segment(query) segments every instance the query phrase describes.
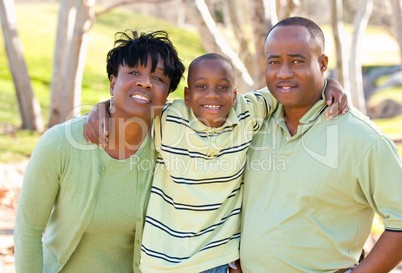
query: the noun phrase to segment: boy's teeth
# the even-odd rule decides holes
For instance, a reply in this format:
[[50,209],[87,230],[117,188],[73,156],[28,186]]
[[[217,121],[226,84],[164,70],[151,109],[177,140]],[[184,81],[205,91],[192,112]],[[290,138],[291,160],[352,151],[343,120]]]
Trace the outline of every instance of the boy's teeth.
[[143,100],[149,101],[149,99],[145,97],[138,94],[134,94],[136,95],[132,95],[131,97],[136,98]]
[[220,107],[221,106],[213,105],[204,105],[205,108],[215,109],[219,109]]

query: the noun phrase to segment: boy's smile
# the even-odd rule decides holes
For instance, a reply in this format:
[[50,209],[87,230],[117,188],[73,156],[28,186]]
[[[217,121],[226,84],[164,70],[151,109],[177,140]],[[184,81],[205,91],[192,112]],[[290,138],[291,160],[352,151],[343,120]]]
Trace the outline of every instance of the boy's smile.
[[185,101],[187,106],[191,107],[196,117],[207,126],[212,127],[221,127],[225,122],[231,109],[235,104],[236,97],[237,93],[234,87],[234,83],[235,81],[233,68],[230,63],[219,59],[206,59],[198,61],[189,72],[188,81],[188,87],[185,88]]

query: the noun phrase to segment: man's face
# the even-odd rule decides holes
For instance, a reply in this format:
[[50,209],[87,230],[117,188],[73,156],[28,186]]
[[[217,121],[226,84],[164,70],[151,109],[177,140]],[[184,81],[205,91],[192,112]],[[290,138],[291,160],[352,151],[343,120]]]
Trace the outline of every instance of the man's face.
[[234,82],[235,82],[233,69],[230,64],[221,60],[216,60],[206,59],[200,61],[192,68],[191,75],[189,75],[188,86],[185,90],[185,101],[187,106],[191,107],[194,113],[199,120],[207,126],[214,127],[221,127],[225,122],[231,109],[235,103],[237,93],[234,86]]
[[279,26],[272,30],[267,39],[265,45],[266,67],[266,83],[270,91],[280,103],[284,105],[285,109],[291,109],[299,111],[306,112],[321,98],[321,93],[324,82],[324,73],[327,68],[328,60],[324,54],[322,46],[317,40],[312,38],[307,28],[300,26]]
[[110,82],[110,92],[113,97],[113,102],[115,110],[113,113],[116,117],[120,117],[128,119],[137,117],[145,121],[149,121],[160,113],[164,107],[169,90],[170,82],[170,78],[164,74],[164,66],[163,62],[160,58],[155,70],[156,71],[151,71],[152,65],[151,58],[149,55],[146,67],[139,65],[135,67],[132,67],[120,65],[119,68],[117,77],[112,75]]

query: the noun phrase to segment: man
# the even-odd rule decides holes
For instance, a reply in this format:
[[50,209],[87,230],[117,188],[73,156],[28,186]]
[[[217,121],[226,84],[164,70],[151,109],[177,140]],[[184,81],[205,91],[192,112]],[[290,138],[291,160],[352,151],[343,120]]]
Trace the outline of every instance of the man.
[[[349,272],[353,269],[353,273],[388,272],[402,260],[402,161],[393,142],[377,127],[352,106],[349,112],[334,119],[326,119],[324,114],[328,108],[321,94],[326,84],[324,74],[328,66],[328,58],[324,53],[324,36],[320,28],[313,22],[304,18],[294,17],[285,19],[273,27],[267,37],[265,45],[267,86],[280,103],[276,112],[266,120],[259,134],[255,137],[249,150],[248,164],[245,175],[241,241],[241,265],[243,272],[259,273],[264,272]],[[386,229],[369,255],[356,267],[363,246],[370,232],[374,213],[378,214],[383,218]]]

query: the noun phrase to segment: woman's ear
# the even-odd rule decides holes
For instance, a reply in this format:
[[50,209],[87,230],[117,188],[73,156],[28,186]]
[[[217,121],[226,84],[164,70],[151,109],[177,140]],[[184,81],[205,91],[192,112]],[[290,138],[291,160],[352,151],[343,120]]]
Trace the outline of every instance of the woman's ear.
[[111,75],[110,78],[110,95],[113,96],[114,90],[115,85],[117,77],[113,75]]

